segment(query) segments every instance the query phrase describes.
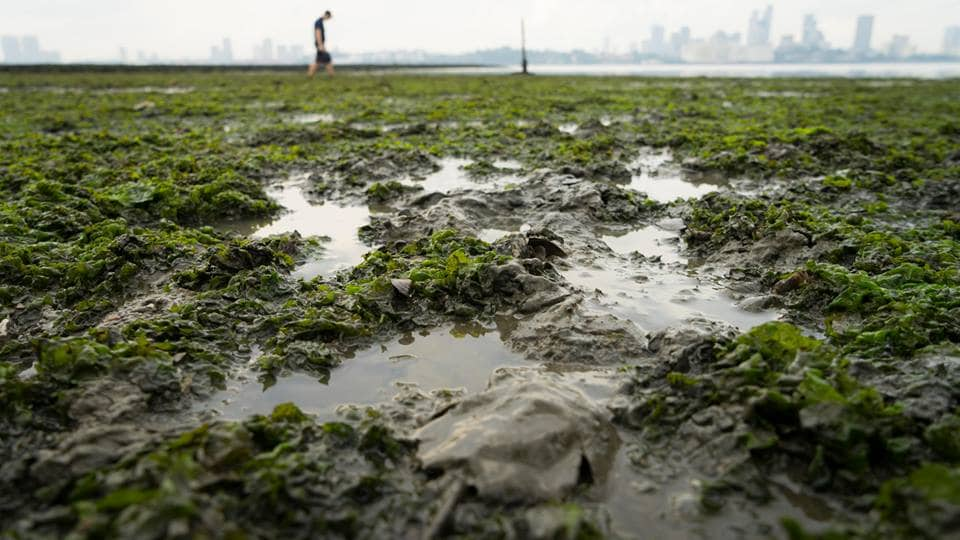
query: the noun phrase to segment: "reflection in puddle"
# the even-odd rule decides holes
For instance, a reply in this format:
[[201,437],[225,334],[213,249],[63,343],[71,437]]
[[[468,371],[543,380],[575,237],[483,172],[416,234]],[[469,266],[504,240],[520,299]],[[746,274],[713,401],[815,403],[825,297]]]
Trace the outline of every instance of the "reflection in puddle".
[[681,324],[690,317],[701,316],[730,323],[743,331],[778,318],[777,311],[749,312],[735,306],[736,300],[713,278],[702,276],[687,268],[687,261],[680,253],[679,235],[655,225],[621,236],[604,236],[603,241],[622,256],[639,252],[644,258],[627,260],[622,257],[609,257],[601,259],[590,265],[579,265],[563,272],[566,280],[590,294],[589,304],[596,310],[632,321],[645,330],[651,332]]
[[288,183],[268,189],[267,194],[285,208],[285,212],[275,220],[255,220],[229,223],[229,230],[257,238],[264,238],[275,235],[296,232],[305,237],[315,236],[330,239],[323,243],[323,252],[316,257],[309,260],[295,270],[293,276],[308,280],[321,275],[330,275],[338,271],[355,266],[362,261],[362,256],[371,249],[360,241],[357,230],[370,223],[371,209],[365,206],[339,206],[329,203],[313,203],[306,197],[306,176],[298,176]]
[[[485,192],[492,192],[504,190],[523,182],[522,178],[513,175],[499,176],[477,180],[469,178],[463,168],[471,164],[471,160],[454,158],[447,158],[440,161],[440,170],[421,180],[409,179],[402,182],[408,185],[422,187],[425,193],[439,193],[448,194],[456,192],[469,190]],[[513,169],[513,167],[502,167],[506,169]],[[509,166],[514,162],[507,162]]]
[[485,388],[490,375],[498,367],[524,365],[523,357],[507,349],[501,340],[499,331],[475,325],[455,325],[433,331],[407,335],[356,353],[331,372],[329,384],[322,384],[314,377],[298,374],[280,378],[275,385],[265,390],[259,382],[252,378],[217,394],[213,399],[220,404],[215,407],[225,419],[241,419],[253,414],[268,414],[277,404],[293,402],[306,412],[332,418],[338,406],[344,404],[368,405],[388,401],[397,393],[396,382],[415,383],[425,390],[463,388],[474,393]]
[[632,169],[637,171],[632,178],[629,188],[646,194],[649,198],[658,202],[666,203],[671,202],[679,198],[696,198],[717,190],[721,187],[729,185],[729,181],[723,177],[704,175],[686,174],[677,167],[667,165],[673,160],[672,153],[668,150],[648,152],[630,164]]
[[614,235],[603,236],[602,240],[612,249],[619,254],[626,255],[637,252],[648,258],[660,257],[661,261],[665,263],[687,263],[686,259],[680,255],[679,246],[679,236],[674,232],[666,231],[654,225],[642,229],[618,236]]

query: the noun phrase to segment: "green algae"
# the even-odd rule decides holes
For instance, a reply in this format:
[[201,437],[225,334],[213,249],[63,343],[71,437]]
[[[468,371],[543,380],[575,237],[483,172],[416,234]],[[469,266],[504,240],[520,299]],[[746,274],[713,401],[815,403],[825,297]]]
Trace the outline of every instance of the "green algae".
[[[707,363],[633,375],[639,406],[620,420],[659,445],[712,407],[729,411],[748,464],[764,474],[798,470],[802,485],[843,501],[871,519],[835,534],[854,536],[940,537],[956,523],[957,393],[927,417],[911,411],[908,394],[893,392],[869,372],[914,374],[923,384],[943,375],[919,361],[960,342],[958,178],[956,81],[912,82],[911,87],[874,87],[866,81],[808,80],[772,81],[356,76],[329,81],[322,103],[309,102],[316,86],[278,73],[138,74],[112,76],[1,74],[0,181],[0,319],[12,321],[0,345],[0,430],[15,435],[0,444],[3,462],[44,447],[78,427],[72,408],[94,382],[132,383],[156,410],[169,411],[220,388],[232,372],[249,363],[265,383],[294,370],[326,381],[346,352],[371,338],[452,319],[488,319],[519,294],[505,285],[498,269],[510,262],[491,246],[451,230],[374,248],[355,269],[303,283],[289,278],[290,269],[310,255],[295,235],[254,241],[205,228],[225,220],[275,215],[279,210],[262,189],[266,180],[311,170],[314,189],[330,196],[395,203],[408,189],[396,180],[435,172],[440,157],[470,158],[467,173],[480,178],[496,173],[495,160],[514,160],[526,171],[544,169],[600,184],[629,182],[628,165],[648,146],[668,149],[685,169],[753,178],[764,195],[712,194],[694,202],[660,206],[631,191],[605,188],[596,219],[628,223],[664,210],[684,215],[686,244],[692,254],[739,253],[737,264],[784,303],[791,324],[765,325],[708,349]],[[402,531],[423,495],[412,488],[410,448],[382,425],[317,424],[290,405],[267,417],[205,426],[162,441],[17,504],[5,472],[0,528],[37,510],[52,510],[47,521],[21,522],[17,531],[29,534],[94,536],[372,534]],[[745,493],[759,503],[771,497],[766,482],[737,469],[719,480],[717,493]],[[562,516],[567,537],[601,536],[578,505],[567,503],[539,511]],[[741,256],[776,235],[791,235],[798,247],[793,258]],[[513,514],[506,509],[487,521],[452,532],[500,534]],[[149,311],[111,319],[143,296],[172,298]],[[290,125],[296,113],[331,114],[330,123]],[[804,99],[762,97],[800,87]],[[142,87],[189,87],[190,91],[167,94]],[[792,538],[807,537],[798,524],[784,527]],[[722,514],[725,494],[712,501]],[[393,518],[385,508],[406,508]],[[577,123],[573,134],[557,127]]]

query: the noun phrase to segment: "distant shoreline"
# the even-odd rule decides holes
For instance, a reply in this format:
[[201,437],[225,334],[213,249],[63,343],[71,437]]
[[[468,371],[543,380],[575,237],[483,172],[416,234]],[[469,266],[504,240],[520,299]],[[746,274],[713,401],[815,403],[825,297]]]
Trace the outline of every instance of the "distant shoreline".
[[[806,63],[733,64],[535,64],[530,66],[531,74],[547,76],[571,76],[689,78],[705,77],[722,78],[843,78],[960,79],[960,61],[942,62]],[[80,73],[105,74],[136,73],[222,73],[235,72],[266,73],[304,73],[307,65],[241,65],[161,64],[148,65],[94,64],[0,65],[0,74],[34,73],[67,74]],[[336,67],[343,73],[491,76],[503,76],[520,72],[520,65],[468,64],[341,64]]]
[[[125,64],[76,63],[50,64],[0,64],[0,73],[11,72],[61,72],[65,73],[86,72],[155,72],[178,71],[207,72],[234,71],[264,71],[268,72],[279,71],[304,71],[309,63],[299,64],[232,64],[228,65],[206,64],[169,64],[165,63],[137,65]],[[432,69],[469,69],[506,67],[497,65],[481,64],[338,64],[336,69],[348,71],[403,70]]]

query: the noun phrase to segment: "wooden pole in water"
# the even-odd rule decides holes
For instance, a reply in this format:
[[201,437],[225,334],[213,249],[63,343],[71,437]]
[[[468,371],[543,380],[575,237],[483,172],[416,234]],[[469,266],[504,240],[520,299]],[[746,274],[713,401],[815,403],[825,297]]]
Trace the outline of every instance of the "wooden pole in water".
[[521,27],[522,49],[522,72],[524,75],[528,75],[528,63],[526,50],[525,27],[525,23],[524,19],[521,19]]

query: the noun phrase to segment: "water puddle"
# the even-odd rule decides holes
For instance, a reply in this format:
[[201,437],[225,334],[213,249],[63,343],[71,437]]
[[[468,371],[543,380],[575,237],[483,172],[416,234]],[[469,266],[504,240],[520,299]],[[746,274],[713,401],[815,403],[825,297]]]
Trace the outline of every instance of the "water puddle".
[[506,159],[493,161],[494,166],[500,169],[510,170],[517,171],[521,170],[523,166],[519,161]]
[[653,225],[627,234],[602,236],[603,241],[619,255],[601,258],[590,264],[581,264],[563,272],[566,280],[588,293],[588,305],[595,310],[629,320],[648,332],[656,331],[681,324],[692,317],[702,317],[730,323],[743,331],[778,318],[776,311],[749,312],[736,306],[736,300],[721,283],[721,279],[713,276],[702,276],[688,266],[688,260],[681,255],[681,246],[678,232]]
[[485,388],[491,374],[496,368],[519,366],[527,363],[522,356],[509,350],[502,341],[498,330],[475,325],[455,325],[408,335],[356,353],[332,371],[329,383],[325,385],[310,375],[296,374],[281,378],[272,387],[265,389],[252,375],[214,396],[214,409],[226,419],[241,419],[253,414],[268,414],[277,404],[293,402],[306,412],[333,419],[338,406],[346,404],[369,405],[389,401],[397,392],[396,383],[415,383],[425,390],[463,388],[470,392],[477,392]]
[[372,210],[369,206],[342,206],[331,203],[318,203],[308,200],[306,175],[300,175],[283,184],[269,188],[267,194],[285,208],[285,212],[274,220],[251,220],[229,223],[226,229],[256,238],[264,238],[275,235],[297,232],[304,237],[322,237],[329,240],[323,243],[323,252],[317,257],[310,259],[295,270],[293,276],[308,280],[321,275],[331,275],[338,271],[355,266],[361,262],[363,255],[371,250],[359,239],[358,230],[369,223]]
[[387,133],[395,131],[398,131],[410,128],[413,124],[405,123],[384,124],[373,122],[351,122],[348,126],[352,129],[363,131],[377,131]]
[[476,238],[488,243],[493,243],[502,238],[515,232],[508,231],[499,229],[482,229]]
[[[407,185],[421,187],[425,193],[436,193],[449,194],[460,191],[496,192],[512,188],[524,182],[524,178],[514,175],[504,175],[481,179],[471,179],[463,169],[471,164],[471,159],[447,158],[440,161],[440,170],[429,175],[424,180],[408,179],[402,182]],[[518,170],[511,167],[501,167],[505,169]],[[514,162],[504,162],[510,166]]]
[[762,98],[813,98],[820,97],[820,94],[807,92],[793,91],[761,91],[750,94],[751,96]]
[[714,175],[701,175],[684,172],[677,166],[670,166],[674,155],[668,150],[647,152],[631,164],[631,169],[637,171],[632,178],[629,188],[646,194],[650,199],[663,203],[668,203],[680,198],[697,198],[728,185],[729,181],[725,177]]
[[629,115],[621,115],[615,116],[603,115],[599,120],[601,125],[605,127],[609,127],[615,123],[629,123],[633,122],[634,118]]
[[650,225],[639,230],[619,235],[605,235],[601,238],[609,247],[619,254],[626,255],[637,252],[648,258],[659,257],[663,263],[681,263],[686,264],[687,260],[681,256],[679,248],[680,240],[678,234],[655,225]]
[[325,113],[307,113],[303,114],[299,114],[295,115],[291,118],[291,122],[295,124],[305,125],[323,123],[333,123],[336,119],[333,114]]
[[165,87],[161,87],[145,86],[145,87],[111,88],[100,89],[91,91],[92,94],[99,95],[137,94],[151,94],[174,95],[179,95],[191,93],[195,91],[194,87],[175,86]]
[[775,488],[770,501],[762,505],[740,501],[730,501],[721,512],[704,514],[700,500],[707,483],[688,470],[688,464],[680,462],[667,467],[638,467],[631,464],[631,455],[637,457],[638,448],[623,445],[618,453],[602,501],[610,514],[614,536],[620,538],[651,538],[680,540],[690,538],[741,538],[754,536],[743,529],[743,523],[753,523],[758,530],[776,530],[782,518],[789,517],[801,523],[807,531],[816,533],[825,532],[834,512],[824,500],[804,493],[788,479],[778,477],[771,480]]

